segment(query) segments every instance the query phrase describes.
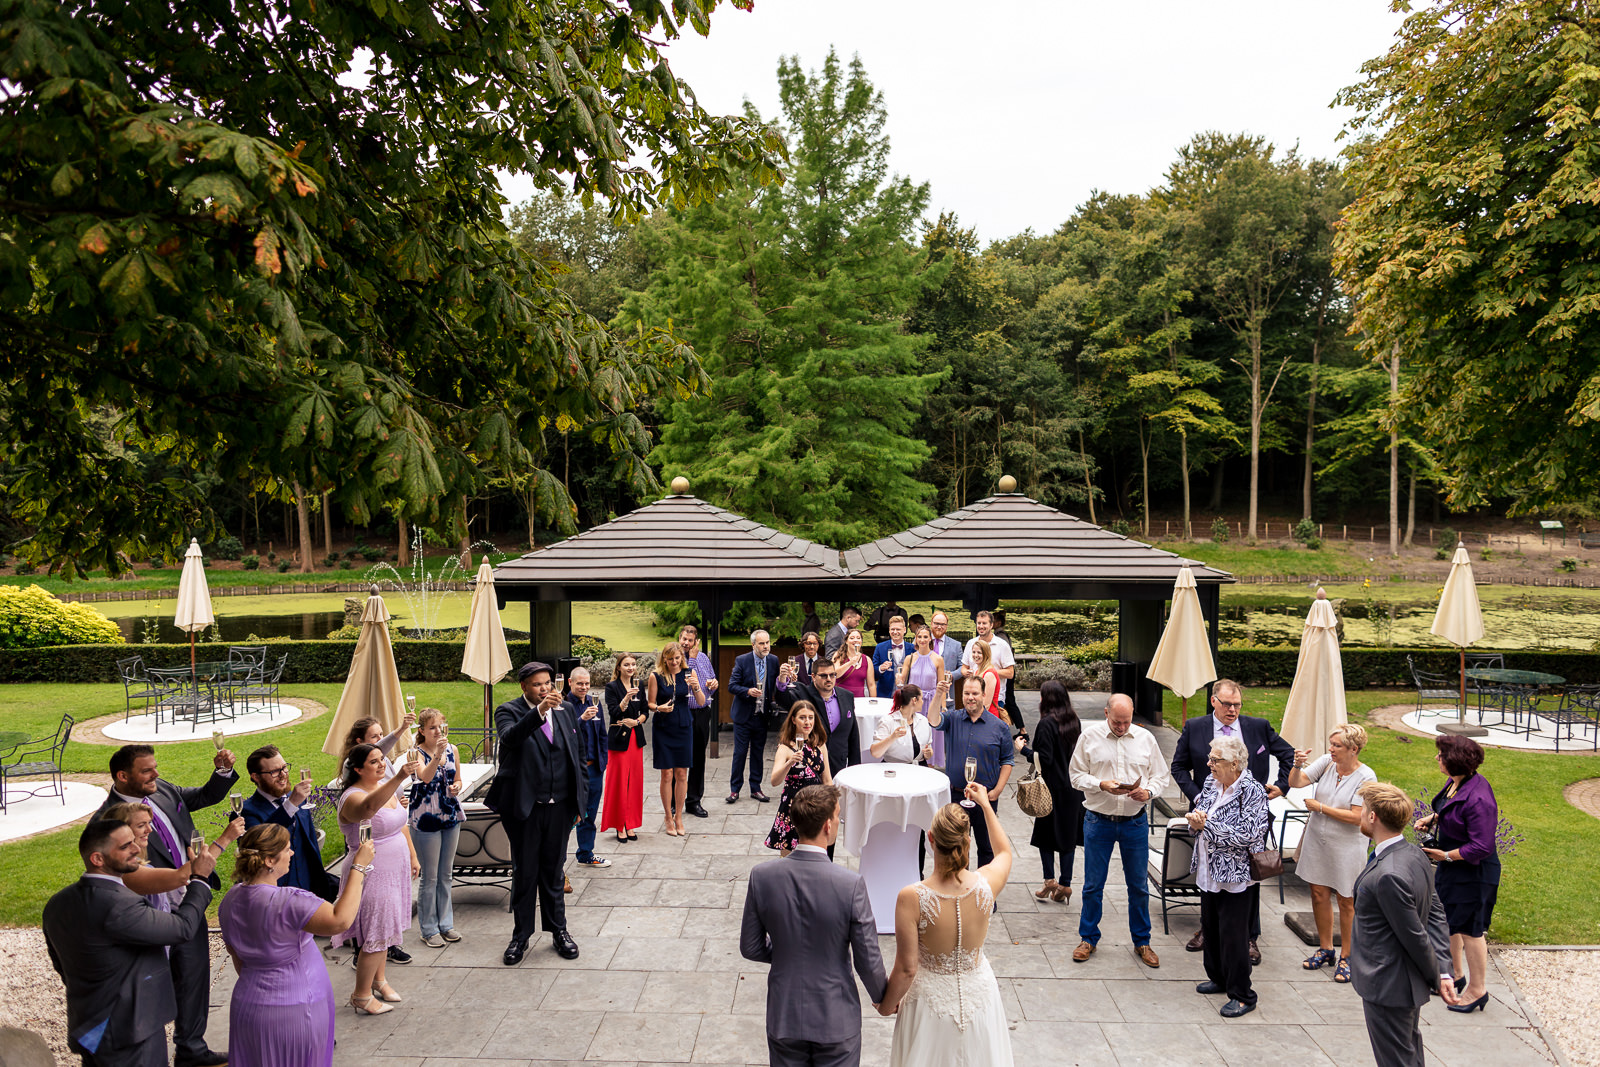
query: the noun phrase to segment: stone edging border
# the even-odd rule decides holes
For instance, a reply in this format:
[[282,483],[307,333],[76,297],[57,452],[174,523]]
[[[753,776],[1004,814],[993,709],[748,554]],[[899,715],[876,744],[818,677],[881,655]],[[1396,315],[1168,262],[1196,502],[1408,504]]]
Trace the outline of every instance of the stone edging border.
[[[71,739],[80,743],[121,747],[126,741],[107,737],[103,732],[103,727],[122,720],[115,713],[78,723],[73,727]],[[302,716],[292,721],[296,726],[328,712],[328,708],[319,702],[299,697],[280,697],[277,703],[293,706],[301,710]],[[270,725],[262,729],[229,735],[231,737],[245,737],[280,729],[280,725]],[[190,743],[197,739],[180,740],[147,742],[154,745]]]
[[[1559,1067],[1573,1067],[1557,1037],[1544,1025],[1542,1018],[1534,1007],[1524,996],[1510,969],[1497,963],[1497,968],[1517,1002],[1519,1008],[1533,1028],[1537,1032]],[[1510,950],[1514,949],[1523,950],[1534,946],[1516,946],[1495,946],[1496,955],[1502,949]],[[1555,950],[1558,946],[1536,946],[1543,950]]]

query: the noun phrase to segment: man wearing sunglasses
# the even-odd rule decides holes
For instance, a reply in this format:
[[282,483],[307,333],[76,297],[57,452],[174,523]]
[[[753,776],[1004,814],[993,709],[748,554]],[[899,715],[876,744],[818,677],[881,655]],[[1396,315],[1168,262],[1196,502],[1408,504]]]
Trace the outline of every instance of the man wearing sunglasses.
[[[1292,745],[1278,735],[1267,719],[1241,714],[1244,700],[1239,684],[1229,679],[1221,679],[1213,684],[1211,697],[1212,715],[1192,718],[1186,722],[1176,746],[1171,765],[1172,777],[1192,806],[1210,774],[1207,762],[1213,738],[1227,736],[1238,737],[1245,746],[1248,756],[1248,772],[1265,787],[1269,798],[1281,797],[1288,789],[1288,777],[1295,757]],[[1252,965],[1258,964],[1261,958],[1257,942],[1261,931],[1259,909],[1260,885],[1254,882],[1247,891],[1250,897],[1250,923],[1249,954]],[[1204,946],[1203,934],[1198,933],[1185,945],[1188,951],[1201,951]],[[1269,782],[1270,760],[1277,759],[1276,776]]]

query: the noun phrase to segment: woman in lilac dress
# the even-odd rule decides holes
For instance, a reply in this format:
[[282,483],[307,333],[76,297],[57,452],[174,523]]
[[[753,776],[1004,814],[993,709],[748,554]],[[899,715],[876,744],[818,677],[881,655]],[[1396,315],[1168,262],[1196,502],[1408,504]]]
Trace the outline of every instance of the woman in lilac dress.
[[234,883],[219,907],[219,923],[238,978],[230,1002],[230,1062],[238,1067],[330,1067],[335,1043],[333,986],[312,934],[330,935],[344,929],[357,914],[374,847],[369,843],[360,846],[337,903],[330,904],[309,891],[275,884],[288,870],[293,853],[287,828],[266,822],[247,832],[241,841],[233,877]]
[[[903,660],[897,679],[897,686],[914,685],[921,691],[921,706],[918,713],[925,718],[935,699],[944,707],[945,695],[948,691],[947,668],[941,655],[932,651],[932,632],[928,626],[918,626],[915,635],[915,652]],[[944,769],[944,732],[932,731],[933,756],[929,765]]]
[[352,856],[360,841],[362,822],[368,822],[375,855],[359,911],[352,925],[333,939],[334,946],[349,940],[359,944],[356,983],[351,1002],[359,1014],[382,1014],[385,1004],[401,1002],[402,998],[386,981],[387,948],[401,945],[411,920],[411,879],[420,875],[420,861],[410,839],[408,811],[396,801],[396,791],[417,766],[404,761],[390,778],[386,759],[377,745],[361,744],[352,749],[346,760],[339,812],[340,827],[349,850],[344,869],[348,873]]

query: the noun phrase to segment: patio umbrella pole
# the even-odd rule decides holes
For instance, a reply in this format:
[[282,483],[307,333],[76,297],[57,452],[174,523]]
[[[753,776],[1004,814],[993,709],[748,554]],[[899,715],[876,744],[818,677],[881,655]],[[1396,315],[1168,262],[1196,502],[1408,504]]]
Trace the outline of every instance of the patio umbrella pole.
[[1458,723],[1465,727],[1465,677],[1464,646],[1459,650],[1460,656],[1459,680],[1460,686],[1460,701],[1458,707]]
[[481,758],[491,762],[495,762],[496,736],[493,728],[492,683],[485,683],[483,687],[484,693],[484,711],[485,719],[483,752]]

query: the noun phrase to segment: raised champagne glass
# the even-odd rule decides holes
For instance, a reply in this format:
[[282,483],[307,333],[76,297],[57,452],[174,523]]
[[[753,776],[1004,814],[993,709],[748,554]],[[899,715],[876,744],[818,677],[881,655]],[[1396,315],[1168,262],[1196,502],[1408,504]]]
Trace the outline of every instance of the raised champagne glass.
[[[968,756],[965,761],[964,770],[965,780],[969,783],[975,781],[977,772],[977,761],[975,757]],[[970,809],[976,807],[976,803],[964,797],[960,802],[962,806]]]
[[230,811],[237,816],[242,810],[242,793],[235,792],[229,795]]
[[369,843],[372,839],[372,822],[369,820],[360,820],[358,828],[358,843]]
[[190,844],[195,856],[197,857],[203,854],[207,846],[206,837],[199,831],[197,830],[192,833]]
[[212,739],[214,747],[217,751],[221,751],[224,746],[224,731],[220,729],[214,729],[212,732]]

